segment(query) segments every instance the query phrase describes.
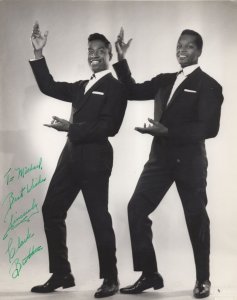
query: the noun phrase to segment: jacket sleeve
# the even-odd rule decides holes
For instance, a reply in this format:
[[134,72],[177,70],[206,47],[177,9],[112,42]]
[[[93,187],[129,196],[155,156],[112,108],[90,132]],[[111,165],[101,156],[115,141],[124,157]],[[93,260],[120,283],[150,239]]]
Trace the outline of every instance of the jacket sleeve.
[[153,100],[162,82],[163,77],[162,74],[155,77],[150,80],[143,83],[136,83],[134,79],[132,78],[130,70],[126,59],[123,60],[118,62],[113,65],[114,69],[119,80],[125,85],[127,94],[127,98],[130,100]]
[[48,96],[61,100],[68,102],[72,102],[75,89],[75,83],[59,82],[54,81],[53,77],[52,76],[49,71],[45,58],[37,59],[39,60],[30,61],[30,64],[33,72],[39,88],[41,92]]
[[215,137],[219,130],[220,123],[221,107],[223,100],[222,87],[218,83],[213,80],[212,82],[203,80],[200,90],[198,103],[197,110],[196,119],[192,121],[189,121],[169,126],[168,127],[168,138],[179,141],[189,141],[193,142]]
[[71,124],[69,130],[68,134],[69,140],[73,143],[84,143],[101,141],[113,136],[118,132],[124,117],[125,112],[127,104],[125,92],[123,85],[117,81],[118,85],[110,85],[106,93],[106,100],[97,120],[95,121],[89,121]]

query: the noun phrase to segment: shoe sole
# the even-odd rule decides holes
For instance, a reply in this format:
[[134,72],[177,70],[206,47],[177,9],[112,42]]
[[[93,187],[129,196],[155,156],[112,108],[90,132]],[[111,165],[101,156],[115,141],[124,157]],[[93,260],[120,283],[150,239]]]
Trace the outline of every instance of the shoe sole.
[[194,298],[199,299],[205,298],[210,296],[210,293],[207,293],[207,294],[196,296],[198,295],[194,295]]
[[63,289],[68,289],[66,288],[74,287],[75,286],[75,282],[67,282],[69,283],[64,283],[62,286]]
[[148,289],[153,288],[155,290],[156,290],[160,289],[164,287],[164,284],[162,283],[158,283],[154,285],[144,289],[140,290],[136,292],[127,291],[127,292],[122,290],[122,292],[120,289],[120,293],[123,294],[139,294]]
[[112,296],[118,293],[118,289],[117,291],[114,291],[109,293],[105,295],[106,294],[102,295],[96,295],[95,293],[94,297],[97,298],[103,298],[107,297]]
[[164,284],[162,283],[158,283],[160,284],[157,284],[153,286],[154,290],[160,289],[164,287]]

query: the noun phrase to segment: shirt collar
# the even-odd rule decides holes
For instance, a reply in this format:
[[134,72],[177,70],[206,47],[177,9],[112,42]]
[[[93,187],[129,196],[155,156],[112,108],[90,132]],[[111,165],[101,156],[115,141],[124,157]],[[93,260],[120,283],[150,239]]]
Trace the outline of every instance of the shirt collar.
[[109,70],[104,70],[96,73],[95,72],[95,77],[96,81],[100,79],[106,75],[112,72]]
[[198,64],[193,64],[195,65],[191,65],[183,68],[183,74],[186,76],[190,75],[193,71],[197,69],[199,66]]

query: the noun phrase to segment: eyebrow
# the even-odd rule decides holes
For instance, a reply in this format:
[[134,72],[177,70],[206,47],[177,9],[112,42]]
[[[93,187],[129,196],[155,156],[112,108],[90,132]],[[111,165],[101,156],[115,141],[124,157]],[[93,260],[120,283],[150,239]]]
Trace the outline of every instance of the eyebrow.
[[[108,49],[104,46],[97,49],[100,49],[98,50],[103,49]],[[95,50],[93,48],[89,47],[88,50]]]
[[[193,44],[191,45],[196,45],[196,43],[194,42],[188,42],[188,45]],[[178,41],[177,45],[181,45],[183,43],[179,42]]]

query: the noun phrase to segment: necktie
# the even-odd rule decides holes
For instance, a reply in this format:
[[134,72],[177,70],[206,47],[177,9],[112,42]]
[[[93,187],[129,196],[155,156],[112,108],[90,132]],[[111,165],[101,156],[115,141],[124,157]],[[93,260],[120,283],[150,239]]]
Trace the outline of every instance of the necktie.
[[90,80],[92,80],[96,78],[95,74],[93,73],[91,77],[90,76]]
[[96,78],[95,74],[91,74],[93,75],[90,77],[90,79],[87,84],[85,88],[85,93],[92,87],[90,86],[94,86],[92,85],[96,82]]

